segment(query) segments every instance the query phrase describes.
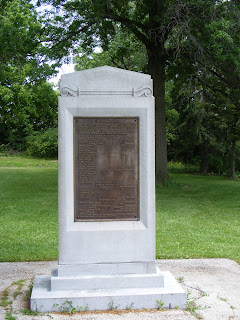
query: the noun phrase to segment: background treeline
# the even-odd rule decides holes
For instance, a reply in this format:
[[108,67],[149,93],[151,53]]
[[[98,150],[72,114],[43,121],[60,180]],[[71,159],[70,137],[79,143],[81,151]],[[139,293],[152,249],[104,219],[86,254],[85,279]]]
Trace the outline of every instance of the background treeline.
[[[44,45],[44,36],[42,19],[30,1],[22,0],[17,0],[9,1],[0,1],[0,145],[1,151],[16,151],[25,152],[29,147],[29,153],[45,157],[56,156],[56,149],[54,153],[46,143],[46,152],[36,152],[37,145],[41,142],[39,138],[43,131],[52,132],[49,128],[57,128],[57,92],[53,90],[52,85],[47,82],[47,79],[55,73],[55,67],[58,63],[50,63],[51,59]],[[43,137],[42,142],[46,142]],[[34,149],[33,141],[35,145]]]
[[[37,11],[30,1],[7,0],[0,2],[0,127],[0,140],[1,150],[11,149],[42,157],[57,157],[57,93],[46,80],[54,74],[56,67],[71,50],[74,56],[75,69],[79,70],[106,65],[152,74],[155,83],[156,111],[157,155],[159,154],[158,137],[166,140],[168,161],[183,163],[187,167],[193,165],[197,172],[224,174],[236,179],[240,169],[240,14],[240,4],[236,1],[166,1],[90,1],[41,1],[41,10]],[[160,165],[160,175],[166,178],[167,174]],[[43,10],[45,2],[52,5]],[[161,163],[165,161],[163,156]]]

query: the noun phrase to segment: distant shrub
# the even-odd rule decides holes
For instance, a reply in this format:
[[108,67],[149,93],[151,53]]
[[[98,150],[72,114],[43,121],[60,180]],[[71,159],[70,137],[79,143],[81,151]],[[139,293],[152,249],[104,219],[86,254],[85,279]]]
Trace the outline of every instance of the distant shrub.
[[15,150],[8,144],[1,144],[0,147],[0,156],[8,156],[20,154],[21,152],[17,150]]
[[57,158],[58,154],[58,133],[57,128],[50,128],[43,131],[34,132],[34,133],[27,137],[27,149],[26,154],[28,155],[35,156],[43,158]]
[[168,162],[168,168],[169,172],[176,173],[195,173],[199,172],[199,169],[197,165],[191,164],[184,164],[181,162],[179,162],[173,161],[172,160]]
[[1,144],[0,147],[0,155],[4,155],[8,154],[10,147],[9,149],[9,145]]

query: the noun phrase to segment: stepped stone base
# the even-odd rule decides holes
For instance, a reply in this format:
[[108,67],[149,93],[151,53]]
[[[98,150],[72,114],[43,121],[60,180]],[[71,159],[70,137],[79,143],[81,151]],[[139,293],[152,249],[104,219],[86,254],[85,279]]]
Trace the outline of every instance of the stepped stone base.
[[162,272],[157,269],[155,273],[108,275],[80,275],[71,277],[64,275],[58,276],[54,271],[52,276],[36,276],[31,297],[31,309],[37,311],[44,312],[57,311],[70,311],[73,307],[77,310],[105,310],[117,308],[118,309],[142,309],[146,308],[150,309],[159,307],[157,300],[164,302],[163,308],[171,309],[177,307],[182,309],[186,307],[186,294],[180,285],[171,274],[170,272]]

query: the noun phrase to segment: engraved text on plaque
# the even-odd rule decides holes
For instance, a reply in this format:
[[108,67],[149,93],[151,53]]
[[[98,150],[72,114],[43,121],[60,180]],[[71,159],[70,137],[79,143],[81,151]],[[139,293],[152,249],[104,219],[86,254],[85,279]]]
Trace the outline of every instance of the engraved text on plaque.
[[116,220],[139,220],[139,152],[139,119],[136,117],[123,118],[95,117],[74,117],[74,178],[75,182],[74,191],[75,221]]

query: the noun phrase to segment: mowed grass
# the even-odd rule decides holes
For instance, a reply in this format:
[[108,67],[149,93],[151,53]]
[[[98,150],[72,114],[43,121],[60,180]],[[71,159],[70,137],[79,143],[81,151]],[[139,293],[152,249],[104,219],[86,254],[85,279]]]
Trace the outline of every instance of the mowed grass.
[[21,261],[48,260],[57,259],[58,255],[58,232],[57,183],[57,161],[33,159],[17,156],[12,157],[0,157],[0,261]]
[[171,180],[165,188],[157,186],[156,234],[156,254],[157,258],[230,258],[240,263],[240,181],[232,181],[223,177],[180,174],[172,174]]
[[[165,188],[157,185],[156,192],[157,196],[156,225],[156,258],[230,258],[240,263],[240,181],[232,181],[222,177],[179,174],[172,174],[171,179]],[[58,258],[57,170],[57,161],[34,159],[20,156],[16,157],[0,157],[0,261],[18,261],[51,260]]]

